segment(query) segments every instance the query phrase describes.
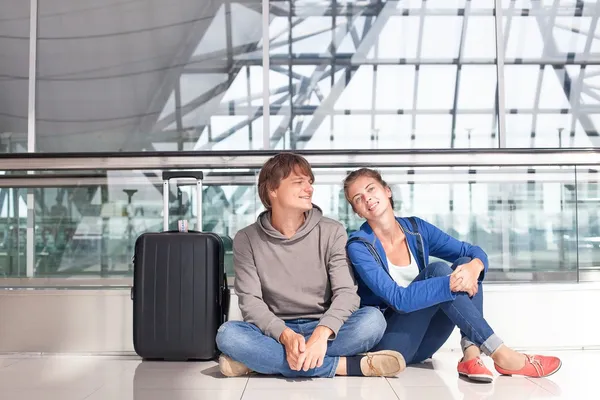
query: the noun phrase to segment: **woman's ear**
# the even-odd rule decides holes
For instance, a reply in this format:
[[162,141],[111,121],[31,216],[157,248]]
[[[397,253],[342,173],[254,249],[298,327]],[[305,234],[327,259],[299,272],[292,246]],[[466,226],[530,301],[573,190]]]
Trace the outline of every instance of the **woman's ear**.
[[356,210],[354,206],[354,205],[351,204],[353,203],[350,203],[353,211],[358,217],[363,218],[365,218],[357,211]]
[[393,197],[392,196],[392,192],[389,186],[385,186],[385,188],[386,196],[389,198]]

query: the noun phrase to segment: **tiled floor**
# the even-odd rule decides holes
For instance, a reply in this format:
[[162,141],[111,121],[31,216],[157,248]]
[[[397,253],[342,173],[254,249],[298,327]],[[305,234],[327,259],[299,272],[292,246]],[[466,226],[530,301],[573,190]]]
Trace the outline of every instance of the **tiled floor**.
[[[475,384],[460,379],[454,371],[458,353],[440,352],[434,356],[434,360],[417,367],[410,367],[394,379],[337,377],[332,379],[292,380],[271,377],[222,378],[215,363],[171,363],[143,362],[133,357],[101,357],[8,355],[0,356],[0,399],[5,400],[153,400],[173,398],[178,400],[207,399],[225,400],[234,399],[255,400],[294,399],[366,399],[373,400],[396,399],[549,399],[553,398],[574,399],[598,399],[600,386],[596,364],[600,362],[600,352],[595,351],[555,352],[563,361],[563,368],[551,378],[530,380],[525,378],[498,377],[493,384]],[[491,368],[491,361],[488,357],[485,361]]]

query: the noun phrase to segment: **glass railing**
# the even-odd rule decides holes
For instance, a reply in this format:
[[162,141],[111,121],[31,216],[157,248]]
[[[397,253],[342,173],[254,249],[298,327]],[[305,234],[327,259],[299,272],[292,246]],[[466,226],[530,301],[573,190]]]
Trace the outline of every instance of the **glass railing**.
[[[38,186],[28,185],[29,177],[17,178],[13,176],[0,178],[0,278],[67,278],[60,281],[66,284],[74,279],[107,278],[107,282],[125,282],[114,278],[132,277],[132,257],[136,237],[145,232],[163,231],[163,187],[159,171],[106,171],[99,174],[48,174],[36,179]],[[229,174],[209,172],[204,180],[202,206],[202,230],[216,232],[222,237],[226,250],[225,263],[229,274],[233,274],[232,257],[232,236],[242,227],[251,223],[260,202],[256,193],[254,172],[233,172]],[[197,196],[194,186],[179,183],[169,185],[169,229],[177,229],[177,219],[187,219],[192,229],[197,227]],[[32,193],[35,201],[34,258],[33,271],[28,271],[26,250],[27,234],[27,193]],[[53,283],[43,279],[44,284]]]
[[[497,282],[576,282],[600,280],[600,173],[589,165],[562,165],[496,166],[483,165],[469,167],[427,166],[412,168],[404,166],[378,168],[394,192],[396,214],[402,216],[416,215],[434,224],[456,238],[479,245],[487,252],[491,264],[486,280]],[[161,170],[111,170],[45,171],[27,175],[13,171],[0,177],[0,285],[4,287],[36,286],[83,287],[112,286],[129,286],[133,272],[131,259],[136,238],[144,232],[163,230],[163,206]],[[218,233],[225,242],[227,274],[233,276],[232,239],[239,230],[252,223],[263,209],[256,188],[258,167],[244,168],[239,158],[235,168],[203,169],[202,230]],[[315,164],[314,202],[327,216],[340,221],[350,233],[364,223],[352,211],[343,196],[342,180],[353,168]],[[178,219],[186,219],[195,227],[197,203],[195,187],[185,184],[169,188],[169,212],[172,229]],[[27,246],[32,237],[34,246]]]

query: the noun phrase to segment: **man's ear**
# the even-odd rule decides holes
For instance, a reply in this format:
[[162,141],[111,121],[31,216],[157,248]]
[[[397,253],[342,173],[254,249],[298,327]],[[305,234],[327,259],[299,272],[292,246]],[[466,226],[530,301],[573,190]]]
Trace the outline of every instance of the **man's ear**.
[[268,194],[270,198],[277,198],[277,190],[275,189],[273,190],[269,190]]

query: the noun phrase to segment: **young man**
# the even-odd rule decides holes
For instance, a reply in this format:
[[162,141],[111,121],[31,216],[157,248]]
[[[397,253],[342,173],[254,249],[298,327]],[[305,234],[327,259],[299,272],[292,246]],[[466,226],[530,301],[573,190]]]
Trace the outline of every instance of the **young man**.
[[380,311],[372,307],[359,308],[360,300],[357,294],[357,286],[345,252],[347,237],[344,227],[338,222],[322,216],[322,212],[312,201],[314,175],[309,164],[303,157],[290,153],[281,153],[267,161],[260,172],[258,186],[259,196],[267,211],[260,214],[256,222],[238,232],[233,242],[235,278],[235,288],[244,321],[229,321],[221,326],[217,335],[217,344],[222,353],[219,362],[221,372],[227,376],[240,376],[252,372],[289,377],[332,377],[336,375],[373,376],[395,376],[405,368],[404,360],[399,352],[389,351],[363,354],[377,344],[385,332],[386,323]]

